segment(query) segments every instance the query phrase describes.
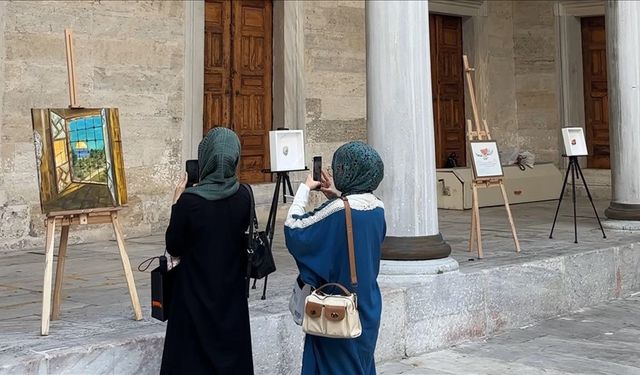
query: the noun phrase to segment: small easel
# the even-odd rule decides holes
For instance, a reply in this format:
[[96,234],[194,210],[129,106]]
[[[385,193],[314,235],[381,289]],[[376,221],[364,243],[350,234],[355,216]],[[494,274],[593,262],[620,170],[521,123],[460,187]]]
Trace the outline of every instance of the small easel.
[[[103,208],[50,212],[46,214],[46,225],[45,266],[43,288],[43,295],[41,329],[41,335],[46,336],[49,332],[50,319],[55,321],[59,318],[64,270],[69,231],[70,225],[112,224],[118,246],[136,320],[142,320],[142,314],[136,287],[128,255],[126,251],[122,233],[122,229],[118,219],[118,212],[122,207]],[[65,42],[69,84],[70,108],[80,108],[77,104],[73,44],[71,30],[65,28]],[[61,230],[55,281],[53,292],[53,302],[51,297],[52,287],[53,259],[55,231],[57,225],[61,226]]]
[[[511,228],[517,254],[520,252],[520,247],[504,184],[503,177],[480,178],[474,177],[472,184],[472,206],[471,229],[468,252],[473,250],[474,244],[477,244],[478,258],[483,258],[483,253],[479,212],[478,189],[485,188],[500,187]],[[481,124],[479,117],[471,73],[476,70],[469,66],[467,55],[463,55],[463,60],[466,80],[469,93],[474,121],[467,119],[467,137],[469,141],[480,140],[490,140],[491,137],[486,120],[483,119]]]

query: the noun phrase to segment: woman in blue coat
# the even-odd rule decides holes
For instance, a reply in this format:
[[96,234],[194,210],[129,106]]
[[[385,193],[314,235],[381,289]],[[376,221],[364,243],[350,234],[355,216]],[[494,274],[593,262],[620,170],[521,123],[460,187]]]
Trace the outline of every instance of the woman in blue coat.
[[[310,175],[306,182],[299,187],[285,223],[285,236],[287,248],[296,261],[302,281],[315,288],[329,282],[339,283],[357,294],[358,308],[363,330],[360,337],[353,339],[338,339],[307,335],[305,340],[302,369],[302,375],[355,375],[376,373],[374,355],[380,322],[382,303],[380,291],[376,280],[379,272],[380,248],[385,236],[386,228],[383,203],[372,194],[383,178],[384,169],[382,159],[372,147],[361,142],[352,142],[342,146],[335,152],[332,163],[333,179],[323,172],[323,182],[313,181]],[[340,196],[346,197],[351,205],[358,282],[357,286],[351,286],[344,204]],[[329,200],[312,212],[305,212],[310,191],[320,188]]]

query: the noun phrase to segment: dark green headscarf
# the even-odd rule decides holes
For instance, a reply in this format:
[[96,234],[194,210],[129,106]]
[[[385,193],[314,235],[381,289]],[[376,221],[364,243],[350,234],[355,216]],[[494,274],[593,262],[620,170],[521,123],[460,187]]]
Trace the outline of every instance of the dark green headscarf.
[[363,142],[355,141],[346,144],[337,149],[333,156],[332,167],[335,186],[343,195],[370,193],[374,191],[383,179],[384,171],[384,166],[381,158],[375,149]]
[[198,195],[208,200],[217,200],[226,198],[236,193],[239,188],[239,183],[236,172],[240,156],[240,141],[237,135],[231,129],[217,127],[212,129],[200,143],[198,149],[198,156],[200,180],[196,186],[187,188],[185,192]]

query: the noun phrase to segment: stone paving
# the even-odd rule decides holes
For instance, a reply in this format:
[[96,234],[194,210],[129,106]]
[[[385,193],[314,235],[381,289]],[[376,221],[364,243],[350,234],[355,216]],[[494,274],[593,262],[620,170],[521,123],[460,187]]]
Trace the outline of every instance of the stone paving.
[[[608,276],[591,280],[589,275],[604,267],[613,275],[618,259],[618,247],[631,245],[630,257],[638,255],[632,244],[640,243],[640,232],[608,232],[608,239],[603,241],[590,206],[579,200],[579,244],[573,244],[573,226],[570,215],[570,203],[565,203],[556,230],[555,240],[548,240],[548,233],[555,208],[555,201],[512,206],[522,247],[522,254],[515,254],[504,208],[497,207],[480,209],[486,258],[478,261],[467,249],[470,211],[439,211],[440,227],[445,238],[452,246],[454,258],[460,262],[460,274],[436,278],[431,284],[407,294],[401,290],[383,286],[386,314],[383,323],[377,358],[383,361],[439,348],[450,342],[457,343],[497,332],[521,323],[516,316],[526,310],[526,294],[529,282],[539,301],[560,296],[570,290],[570,301],[557,310],[553,301],[529,309],[542,309],[541,313],[530,318],[539,320],[566,313],[574,306],[586,306],[620,296],[615,283],[640,291],[640,277],[630,267],[617,282]],[[61,320],[52,322],[49,337],[38,336],[41,305],[42,274],[44,257],[42,249],[25,250],[4,256],[0,274],[0,373],[86,373],[86,366],[106,366],[93,373],[139,374],[156,373],[165,324],[151,319],[149,309],[149,274],[135,271],[135,276],[145,319],[141,322],[134,322],[115,241],[69,246],[65,277]],[[257,374],[293,374],[298,370],[302,338],[299,328],[291,323],[286,310],[286,302],[295,272],[294,262],[285,249],[281,231],[275,237],[275,254],[278,270],[269,280],[268,299],[261,302],[259,290],[253,291],[250,300],[256,369]],[[396,306],[405,309],[405,303],[427,303],[447,316],[437,320],[424,316],[425,332],[406,332],[414,341],[403,338],[405,326],[392,315]],[[127,239],[127,246],[133,267],[148,257],[162,253],[164,244],[162,235]],[[462,335],[456,330],[446,336],[428,336],[433,331],[427,323],[437,321],[449,327],[467,323],[468,318],[486,319],[491,309],[504,309],[509,321],[484,322],[480,329],[462,326]],[[561,284],[531,278],[554,270],[539,265],[551,259],[553,267],[580,269],[586,280],[568,279],[569,275],[559,274]],[[510,288],[507,294],[494,296],[492,300],[467,292],[478,288],[472,282],[476,280],[498,288]],[[499,272],[486,273],[497,268],[506,270],[508,276],[522,274],[517,285],[502,285],[506,279]],[[443,287],[459,291],[455,296],[443,296],[436,289]],[[632,257],[624,266],[639,268],[638,259]],[[595,251],[595,255],[568,259],[573,254],[591,254]],[[596,202],[601,213],[608,202]],[[616,259],[607,258],[613,251],[597,249],[613,249]],[[535,265],[523,269],[519,266],[528,262]],[[108,354],[100,352],[101,348],[111,348]],[[400,314],[415,312],[412,308]]]
[[626,299],[584,309],[580,312],[519,329],[512,330],[484,341],[460,345],[447,350],[438,351],[398,361],[388,362],[378,366],[378,375],[501,375],[516,374],[521,375],[548,374],[552,375],[575,374],[640,374],[640,294]]

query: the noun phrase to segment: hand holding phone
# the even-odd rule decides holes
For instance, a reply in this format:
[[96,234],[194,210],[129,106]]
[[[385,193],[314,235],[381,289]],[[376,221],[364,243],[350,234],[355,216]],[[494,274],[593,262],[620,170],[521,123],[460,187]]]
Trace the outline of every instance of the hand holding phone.
[[199,181],[199,164],[197,159],[195,160],[187,160],[186,163],[187,182],[186,187],[191,187],[198,183]]
[[322,180],[322,157],[320,156],[314,156],[313,161],[313,180],[319,182],[323,181]]

